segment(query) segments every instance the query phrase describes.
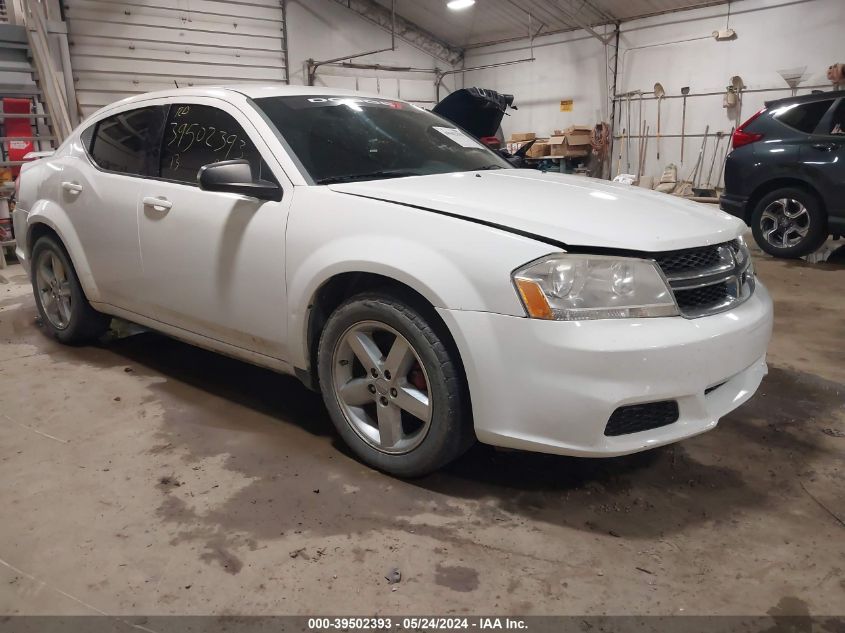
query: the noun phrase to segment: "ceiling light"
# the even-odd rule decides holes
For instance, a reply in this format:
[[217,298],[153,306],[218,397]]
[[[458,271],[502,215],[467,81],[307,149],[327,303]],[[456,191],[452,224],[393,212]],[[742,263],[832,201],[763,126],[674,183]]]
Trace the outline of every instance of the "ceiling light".
[[460,10],[468,8],[475,4],[475,0],[451,0],[447,3],[447,7],[452,10]]

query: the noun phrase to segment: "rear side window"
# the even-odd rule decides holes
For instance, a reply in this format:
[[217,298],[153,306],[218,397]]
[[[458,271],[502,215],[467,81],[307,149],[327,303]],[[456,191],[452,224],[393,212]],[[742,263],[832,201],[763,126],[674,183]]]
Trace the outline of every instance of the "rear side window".
[[195,104],[173,104],[169,112],[162,144],[161,167],[161,178],[196,185],[199,168],[214,162],[237,159],[247,159],[252,167],[253,177],[269,179],[259,153],[244,130],[231,115],[215,107]]
[[90,153],[91,147],[91,143],[93,138],[96,125],[92,125],[82,131],[80,135],[80,139],[86,151]]
[[830,135],[845,135],[845,99],[841,99],[832,117]]
[[824,100],[782,108],[780,112],[775,114],[775,118],[779,121],[798,131],[805,133],[812,133],[828,110],[833,102],[833,100]]
[[104,119],[97,124],[90,150],[92,158],[97,165],[103,169],[125,174],[143,176],[157,176],[161,129],[164,122],[164,106],[151,106],[123,112]]

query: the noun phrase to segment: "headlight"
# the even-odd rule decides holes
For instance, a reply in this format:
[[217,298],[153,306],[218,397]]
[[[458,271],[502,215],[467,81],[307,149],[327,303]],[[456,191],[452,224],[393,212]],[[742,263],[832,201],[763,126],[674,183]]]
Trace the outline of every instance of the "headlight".
[[655,262],[640,259],[566,254],[560,253],[533,262],[513,272],[513,280],[528,314],[532,318],[555,320],[579,320],[674,316],[679,314],[674,298]]

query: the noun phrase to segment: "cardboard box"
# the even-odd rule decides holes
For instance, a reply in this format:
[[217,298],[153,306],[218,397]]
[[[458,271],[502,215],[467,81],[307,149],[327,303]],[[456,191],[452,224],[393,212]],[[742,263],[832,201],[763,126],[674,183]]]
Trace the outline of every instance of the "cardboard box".
[[524,133],[512,133],[510,140],[510,142],[520,142],[529,141],[535,139],[536,137],[535,133],[531,132]]
[[569,157],[584,157],[589,155],[591,149],[590,138],[591,128],[587,126],[571,126],[563,130],[555,130],[553,135],[549,140],[551,156]]
[[589,139],[587,145],[574,145],[569,142],[567,135],[554,136],[549,139],[550,151],[550,156],[569,157],[583,157],[588,155],[590,151]]
[[588,126],[571,126],[565,130],[563,135],[567,138],[567,143],[571,146],[590,145],[590,136],[593,129]]
[[551,155],[550,154],[551,149],[547,139],[540,140],[537,140],[531,147],[526,154],[526,157],[531,158],[540,158]]

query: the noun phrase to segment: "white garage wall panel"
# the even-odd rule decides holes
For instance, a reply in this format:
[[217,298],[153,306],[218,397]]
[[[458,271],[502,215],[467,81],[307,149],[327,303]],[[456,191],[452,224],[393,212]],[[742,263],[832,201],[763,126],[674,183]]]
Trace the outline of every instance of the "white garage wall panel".
[[287,76],[284,12],[281,0],[125,0],[64,0],[73,72],[81,111],[85,117],[102,106],[131,95],[166,88],[227,83],[251,83],[284,82]]

